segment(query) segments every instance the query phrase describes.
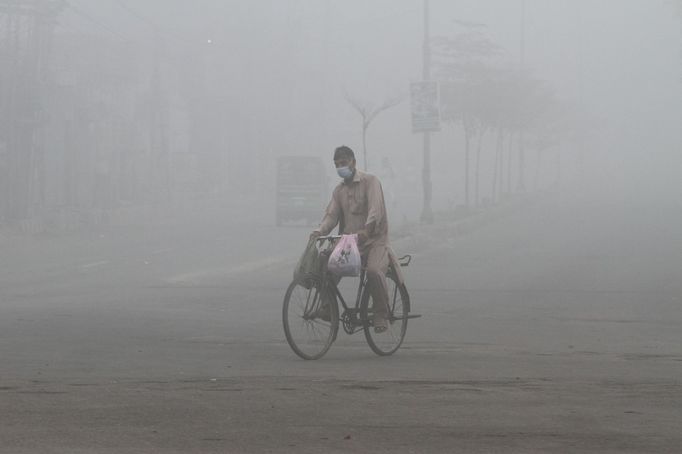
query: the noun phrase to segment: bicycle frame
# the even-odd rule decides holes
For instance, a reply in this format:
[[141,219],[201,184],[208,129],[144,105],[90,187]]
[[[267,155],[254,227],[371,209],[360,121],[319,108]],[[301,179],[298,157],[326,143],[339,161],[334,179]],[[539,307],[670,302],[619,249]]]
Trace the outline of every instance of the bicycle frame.
[[[336,280],[329,272],[325,266],[323,266],[322,275],[322,281],[325,290],[334,297],[336,304],[340,303],[343,308],[343,312],[339,312],[339,319],[342,323],[344,330],[347,334],[353,334],[361,330],[367,320],[360,319],[360,309],[363,293],[367,285],[366,271],[363,265],[359,279],[359,283],[356,295],[355,304],[351,307],[346,301],[338,287]],[[325,241],[329,242],[328,247],[319,253],[328,258],[335,243],[341,236],[325,236],[317,238],[323,245]],[[411,260],[411,256],[404,256],[408,262],[400,266],[407,266]],[[398,290],[396,286],[392,300],[394,301]],[[405,318],[413,318],[410,315]]]

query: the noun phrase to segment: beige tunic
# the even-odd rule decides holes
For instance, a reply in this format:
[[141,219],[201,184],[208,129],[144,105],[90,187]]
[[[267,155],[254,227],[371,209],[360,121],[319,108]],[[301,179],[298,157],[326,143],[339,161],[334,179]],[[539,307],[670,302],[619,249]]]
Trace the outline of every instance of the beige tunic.
[[363,244],[361,248],[363,255],[375,245],[388,245],[388,224],[382,188],[379,179],[375,176],[357,170],[352,182],[342,181],[333,191],[332,197],[318,230],[324,235],[328,235],[338,223],[340,227],[339,234],[354,234],[373,222],[377,222],[372,232],[368,232],[369,240]]
[[376,223],[372,231],[367,232],[369,236],[368,240],[360,246],[360,250],[367,275],[367,284],[372,296],[374,313],[385,316],[388,309],[389,298],[386,274],[390,265],[392,265],[399,283],[404,282],[400,267],[388,243],[388,224],[382,188],[379,180],[376,176],[362,172],[358,170],[351,182],[342,181],[335,189],[322,221],[318,230],[323,235],[328,235],[339,224],[339,234],[353,234],[366,228],[368,224]]

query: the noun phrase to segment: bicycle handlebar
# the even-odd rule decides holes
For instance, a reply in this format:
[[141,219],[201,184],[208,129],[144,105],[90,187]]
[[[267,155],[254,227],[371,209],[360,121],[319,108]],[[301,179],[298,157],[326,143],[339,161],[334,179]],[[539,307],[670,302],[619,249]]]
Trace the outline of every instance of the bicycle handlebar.
[[318,236],[316,239],[317,241],[334,240],[340,239],[343,236],[341,235],[328,235],[324,236]]
[[[408,267],[412,259],[411,255],[408,254],[396,259],[401,267]],[[325,236],[320,236],[316,237],[316,241],[323,242],[327,240],[331,241],[340,239],[343,235],[327,235]]]

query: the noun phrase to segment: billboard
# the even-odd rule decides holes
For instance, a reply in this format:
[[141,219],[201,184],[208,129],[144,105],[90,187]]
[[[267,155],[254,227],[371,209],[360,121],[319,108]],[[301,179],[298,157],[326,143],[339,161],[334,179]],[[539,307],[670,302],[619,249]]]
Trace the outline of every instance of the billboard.
[[431,132],[440,131],[440,116],[439,93],[438,81],[422,81],[410,83],[411,105],[412,132],[416,133],[421,132]]

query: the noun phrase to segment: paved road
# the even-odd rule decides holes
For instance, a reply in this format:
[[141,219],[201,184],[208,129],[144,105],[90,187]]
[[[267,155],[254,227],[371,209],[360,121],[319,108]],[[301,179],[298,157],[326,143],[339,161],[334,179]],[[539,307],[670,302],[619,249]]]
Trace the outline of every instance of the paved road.
[[589,205],[557,201],[540,203],[453,238],[444,227],[441,246],[417,252],[407,277],[416,310],[425,316],[411,323],[404,348],[391,358],[375,358],[360,336],[341,336],[324,359],[312,363],[297,359],[284,342],[280,319],[281,298],[307,227],[272,228],[267,220],[250,219],[248,223],[204,213],[189,220],[113,228],[81,238],[45,238],[1,242],[0,291],[0,453],[55,453],[466,452],[652,452],[679,452],[682,411],[682,221],[656,208],[622,209],[613,205]]

